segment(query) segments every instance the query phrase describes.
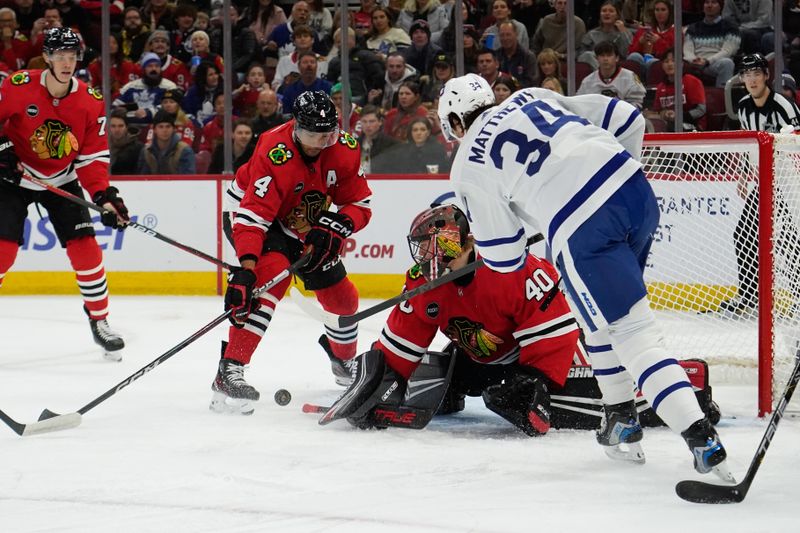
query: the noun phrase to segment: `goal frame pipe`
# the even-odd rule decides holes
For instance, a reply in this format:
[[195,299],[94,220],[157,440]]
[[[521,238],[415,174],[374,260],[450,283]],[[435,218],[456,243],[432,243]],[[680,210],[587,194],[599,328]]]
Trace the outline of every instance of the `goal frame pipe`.
[[758,417],[764,417],[772,412],[774,368],[773,363],[773,247],[772,234],[774,166],[774,135],[761,131],[737,130],[731,131],[688,133],[654,133],[645,135],[645,146],[653,144],[665,145],[674,144],[684,145],[693,142],[751,141],[758,145],[758,192],[759,196],[758,211],[758,298]]

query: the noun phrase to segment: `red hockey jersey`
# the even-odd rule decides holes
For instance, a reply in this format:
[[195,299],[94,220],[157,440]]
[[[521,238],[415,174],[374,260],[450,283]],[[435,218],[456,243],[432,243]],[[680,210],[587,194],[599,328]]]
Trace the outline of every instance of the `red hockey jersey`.
[[237,256],[241,258],[246,255],[260,256],[265,235],[272,223],[279,223],[285,233],[302,240],[319,214],[331,204],[338,206],[338,211],[352,217],[355,232],[365,227],[371,217],[370,203],[371,192],[360,166],[360,149],[356,139],[342,131],[336,144],[323,150],[318,158],[312,163],[305,162],[293,140],[294,119],[287,123],[261,134],[251,160],[237,170],[234,188],[244,192],[234,220],[234,239]]
[[[50,75],[48,71],[38,70],[17,71],[0,84],[0,124],[4,124],[3,132],[14,142],[16,152],[24,169],[34,176],[57,186],[79,179],[81,184],[91,195],[108,187],[109,152],[106,135],[106,119],[102,96],[100,92],[73,77],[68,94],[61,99],[51,96],[45,85],[46,76]],[[23,180],[20,186],[38,191],[39,187]]]
[[[417,296],[393,309],[375,347],[382,350],[389,365],[407,379],[421,361],[437,331],[441,331],[476,362],[487,364],[507,364],[516,362],[539,369],[556,384],[563,385],[577,349],[579,329],[564,296],[560,293],[542,310],[543,302],[558,280],[556,269],[545,260],[528,255],[524,268],[505,274],[486,268],[476,269],[473,281],[463,287],[451,282]],[[405,290],[411,290],[426,282],[417,266],[407,272]]]

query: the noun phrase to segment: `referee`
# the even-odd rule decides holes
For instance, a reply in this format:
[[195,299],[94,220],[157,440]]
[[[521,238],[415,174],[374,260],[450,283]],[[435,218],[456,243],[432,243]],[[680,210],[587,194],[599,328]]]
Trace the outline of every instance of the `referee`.
[[[782,95],[774,92],[768,84],[769,72],[767,60],[759,54],[746,55],[742,60],[739,76],[749,93],[738,102],[738,114],[742,129],[778,133],[787,125],[793,130],[800,127],[800,111],[795,103]],[[758,191],[757,185],[748,192],[746,173],[742,173],[736,192],[746,201],[734,233],[734,241],[737,260],[738,285],[738,298],[721,302],[719,310],[737,315],[749,312],[757,306],[758,296]],[[797,231],[793,223],[789,223],[783,230],[778,242],[784,245],[783,254],[790,264],[798,264],[800,248],[797,241]],[[776,194],[776,218],[788,217],[789,213],[779,194]]]

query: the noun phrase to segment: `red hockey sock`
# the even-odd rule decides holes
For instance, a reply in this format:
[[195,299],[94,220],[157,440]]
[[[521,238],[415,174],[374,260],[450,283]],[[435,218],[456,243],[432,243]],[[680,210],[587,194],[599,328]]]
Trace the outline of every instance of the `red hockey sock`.
[[[331,287],[315,291],[317,300],[326,311],[341,315],[347,315],[355,313],[358,308],[358,291],[348,278],[345,278]],[[326,326],[326,333],[333,353],[337,358],[345,360],[353,358],[356,354],[357,344],[358,324],[343,328],[334,328]]]
[[17,242],[6,240],[0,240],[0,287],[2,285],[5,274],[9,271],[15,260],[19,247]]
[[72,267],[76,274],[77,283],[90,318],[97,320],[105,318],[108,314],[108,290],[101,250],[94,237],[88,236],[67,241],[66,252],[70,260]]

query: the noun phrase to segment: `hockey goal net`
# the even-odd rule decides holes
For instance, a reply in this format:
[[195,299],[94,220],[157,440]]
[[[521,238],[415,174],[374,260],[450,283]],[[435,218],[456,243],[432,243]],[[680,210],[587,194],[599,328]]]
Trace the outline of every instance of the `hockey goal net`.
[[769,413],[787,381],[800,346],[800,180],[800,135],[742,131],[684,134],[647,134],[641,160],[658,199],[662,215],[645,274],[653,307],[658,314],[671,352],[679,359],[699,357],[709,361],[715,381],[758,382],[758,416]]

